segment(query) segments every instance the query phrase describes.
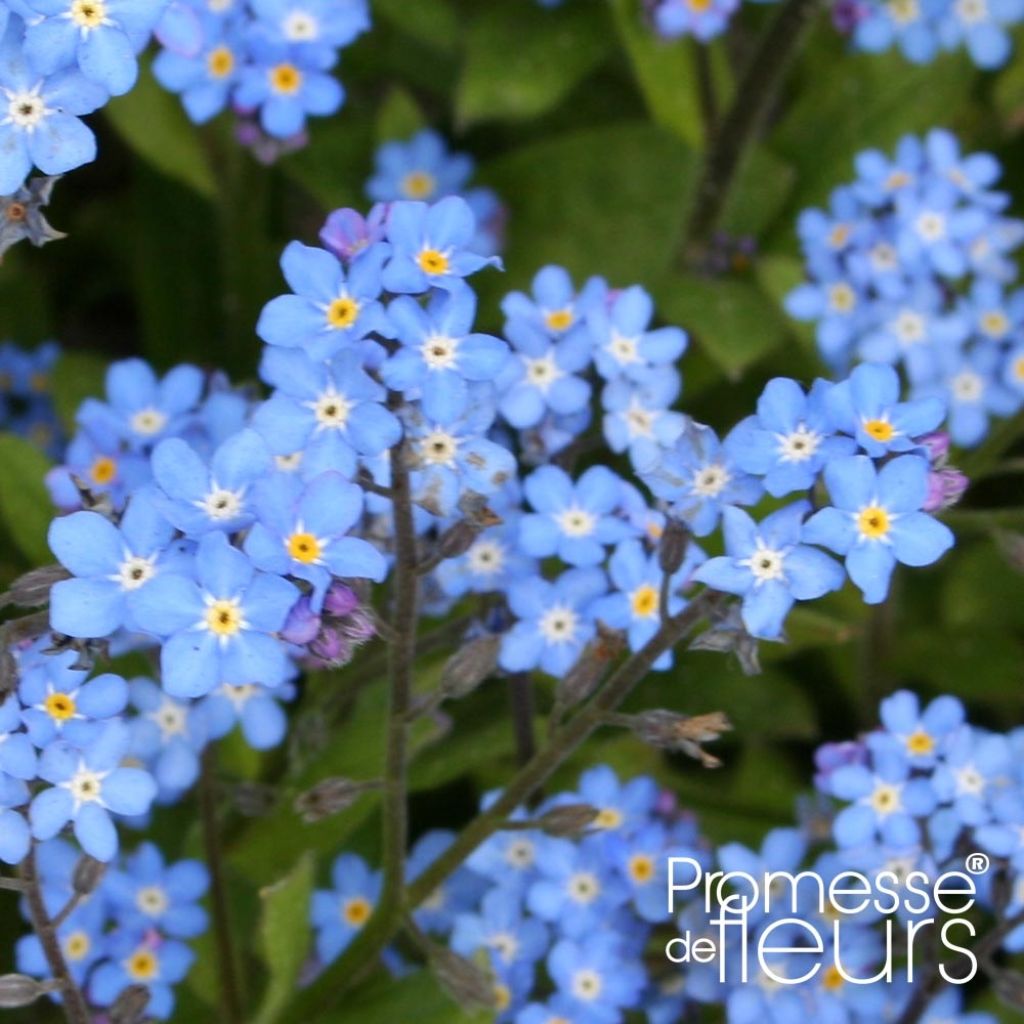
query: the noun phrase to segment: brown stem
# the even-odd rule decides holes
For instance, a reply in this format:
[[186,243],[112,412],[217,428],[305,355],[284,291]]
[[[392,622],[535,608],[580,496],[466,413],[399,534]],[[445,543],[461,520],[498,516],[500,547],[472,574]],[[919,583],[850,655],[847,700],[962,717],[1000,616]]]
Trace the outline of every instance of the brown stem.
[[35,843],[33,843],[20,869],[29,916],[34,930],[39,939],[48,965],[54,979],[59,985],[62,998],[61,1005],[68,1024],[90,1024],[91,1015],[83,995],[71,974],[64,956],[56,929],[50,919],[43,899],[38,877]]
[[534,733],[534,704],[533,681],[528,673],[517,673],[509,678],[508,683],[509,695],[515,740],[517,763],[521,766],[529,762],[536,753],[536,741]]

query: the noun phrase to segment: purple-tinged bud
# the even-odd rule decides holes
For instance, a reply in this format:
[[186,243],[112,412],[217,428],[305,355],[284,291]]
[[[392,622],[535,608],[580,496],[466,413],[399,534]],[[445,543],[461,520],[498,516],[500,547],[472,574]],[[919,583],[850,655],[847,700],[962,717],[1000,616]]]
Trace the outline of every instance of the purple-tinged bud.
[[830,779],[833,772],[842,767],[850,765],[866,765],[868,760],[868,753],[865,744],[855,741],[825,743],[815,751],[814,760],[817,771],[814,778],[815,787],[826,793],[830,793]]
[[322,244],[343,262],[348,263],[371,245],[383,239],[387,208],[386,204],[377,204],[371,210],[368,217],[364,218],[357,210],[344,208],[333,211],[328,217],[319,235]]
[[832,7],[832,22],[837,31],[844,35],[851,34],[868,13],[867,7],[859,0],[836,0]]
[[349,639],[342,635],[341,631],[333,627],[327,627],[310,643],[308,649],[311,657],[317,667],[326,668],[338,668],[347,664],[351,661],[354,651],[353,644]]
[[950,435],[944,431],[936,431],[915,439],[917,444],[924,448],[931,464],[935,467],[940,467],[945,465],[951,445]]
[[323,607],[325,612],[333,616],[341,618],[349,615],[357,609],[360,603],[358,595],[349,587],[335,580],[330,586],[326,594]]
[[341,634],[347,639],[356,645],[362,644],[376,636],[377,632],[376,626],[370,614],[359,608],[338,624]]
[[928,474],[928,492],[922,509],[927,512],[936,512],[951,508],[959,502],[968,487],[970,482],[967,476],[954,467],[948,466]]
[[656,814],[663,817],[673,817],[678,809],[678,801],[676,796],[670,789],[661,789],[657,796],[654,809]]
[[307,596],[301,596],[292,608],[280,633],[281,638],[290,643],[301,645],[307,645],[316,638],[321,628],[321,617],[312,611],[310,601]]

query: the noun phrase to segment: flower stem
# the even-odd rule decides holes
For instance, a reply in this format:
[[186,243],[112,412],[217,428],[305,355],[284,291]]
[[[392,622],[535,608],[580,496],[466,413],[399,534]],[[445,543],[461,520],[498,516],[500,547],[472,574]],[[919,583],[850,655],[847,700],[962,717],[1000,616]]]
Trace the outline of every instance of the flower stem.
[[239,992],[236,955],[234,947],[224,870],[224,861],[219,830],[217,807],[215,746],[211,744],[204,752],[198,791],[201,829],[206,861],[210,876],[213,928],[217,950],[221,1016],[225,1024],[241,1024],[243,1017]]
[[527,673],[518,673],[511,676],[508,681],[509,695],[515,740],[517,763],[521,766],[529,762],[536,753],[536,743],[533,720],[534,710],[533,678]]
[[91,1016],[83,995],[71,974],[63,954],[56,929],[47,912],[40,887],[37,868],[35,844],[33,843],[20,869],[21,878],[24,885],[24,893],[31,923],[40,941],[45,958],[55,981],[59,984],[62,1000],[61,1005],[68,1024],[90,1024]]
[[784,0],[746,65],[729,108],[719,121],[700,173],[685,231],[682,256],[685,263],[697,262],[722,216],[726,202],[746,154],[766,119],[783,76],[798,52],[814,15],[822,4],[822,0]]

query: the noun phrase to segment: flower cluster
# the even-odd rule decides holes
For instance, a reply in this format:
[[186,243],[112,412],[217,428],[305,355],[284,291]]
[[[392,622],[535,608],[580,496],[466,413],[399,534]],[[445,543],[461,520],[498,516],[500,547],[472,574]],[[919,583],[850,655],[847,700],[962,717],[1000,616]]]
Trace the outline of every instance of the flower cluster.
[[929,63],[942,51],[965,49],[975,64],[984,69],[999,68],[1009,60],[1012,50],[1011,30],[1024,18],[1024,4],[1017,0],[936,0],[923,4],[915,0],[853,0],[844,13],[842,29],[851,33],[854,49],[874,53],[896,48],[913,63]]
[[[44,907],[52,920],[66,912],[56,932],[68,970],[94,1009],[110,1009],[128,986],[142,986],[148,996],[146,1016],[162,1020],[170,1017],[174,1006],[174,987],[185,978],[196,956],[186,943],[206,931],[208,917],[199,904],[208,886],[207,868],[195,859],[168,864],[153,844],[143,843],[131,854],[122,857],[101,874],[62,840],[52,839],[37,846],[36,861]],[[39,936],[32,934],[19,939],[15,953],[19,972],[44,979],[51,976]]]
[[922,139],[908,136],[900,142],[893,158],[872,149],[857,156],[857,180],[834,191],[827,210],[805,210],[798,224],[809,281],[791,292],[785,305],[792,316],[815,322],[819,347],[828,363],[843,370],[855,359],[889,363],[902,369],[914,398],[938,394],[949,404],[948,428],[955,444],[973,446],[986,435],[991,418],[1011,415],[1024,402],[1024,293],[1011,287],[1017,271],[1010,257],[1024,237],[1024,223],[1004,215],[1010,197],[994,189],[1001,165],[989,154],[962,154],[953,135],[936,129]]
[[[495,255],[502,247],[506,210],[494,190],[481,186],[470,186],[475,162],[468,154],[450,152],[443,138],[432,129],[423,129],[405,141],[394,140],[382,144],[377,151],[373,176],[366,183],[365,191],[368,199],[376,204],[407,200],[434,202],[451,195],[459,195],[467,201],[476,218],[479,230],[470,247],[485,255]],[[330,234],[331,224],[330,220],[326,231]]]
[[239,118],[239,139],[270,159],[281,147],[301,145],[307,116],[330,116],[342,106],[346,95],[341,83],[331,74],[341,51],[371,27],[368,0],[246,0],[242,2],[207,3],[202,0],[177,0],[158,35],[163,48],[154,61],[153,74],[166,89],[180,95],[185,110],[193,122],[203,124],[229,106]]
[[144,48],[166,9],[168,0],[5,0],[0,6],[0,149],[0,197],[17,193],[34,166],[47,175],[58,175],[94,160],[96,151],[95,136],[80,118],[104,106],[111,97],[124,94],[134,86],[138,73],[137,55]]
[[52,370],[59,356],[59,347],[54,343],[47,343],[32,351],[22,349],[10,342],[2,342],[0,346],[0,428],[29,440],[50,455],[59,455],[63,448],[62,432],[50,391]]

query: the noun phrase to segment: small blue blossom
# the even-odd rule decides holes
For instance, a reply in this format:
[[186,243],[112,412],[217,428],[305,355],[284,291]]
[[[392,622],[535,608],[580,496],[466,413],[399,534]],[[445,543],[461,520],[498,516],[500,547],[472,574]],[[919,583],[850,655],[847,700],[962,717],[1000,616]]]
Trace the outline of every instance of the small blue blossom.
[[335,860],[331,872],[332,890],[315,890],[312,901],[311,920],[316,932],[316,948],[319,959],[324,964],[330,963],[340,955],[371,917],[381,892],[382,878],[381,873],[371,871],[361,857],[345,853]]
[[89,991],[91,999],[99,1006],[108,1007],[114,1004],[122,992],[130,986],[140,985],[148,990],[149,1000],[146,1005],[146,1014],[161,1020],[168,1019],[174,1010],[174,997],[173,986],[183,980],[195,959],[195,953],[182,942],[172,939],[164,939],[137,930],[125,929],[115,933],[107,940],[106,959],[96,967],[90,978]]

